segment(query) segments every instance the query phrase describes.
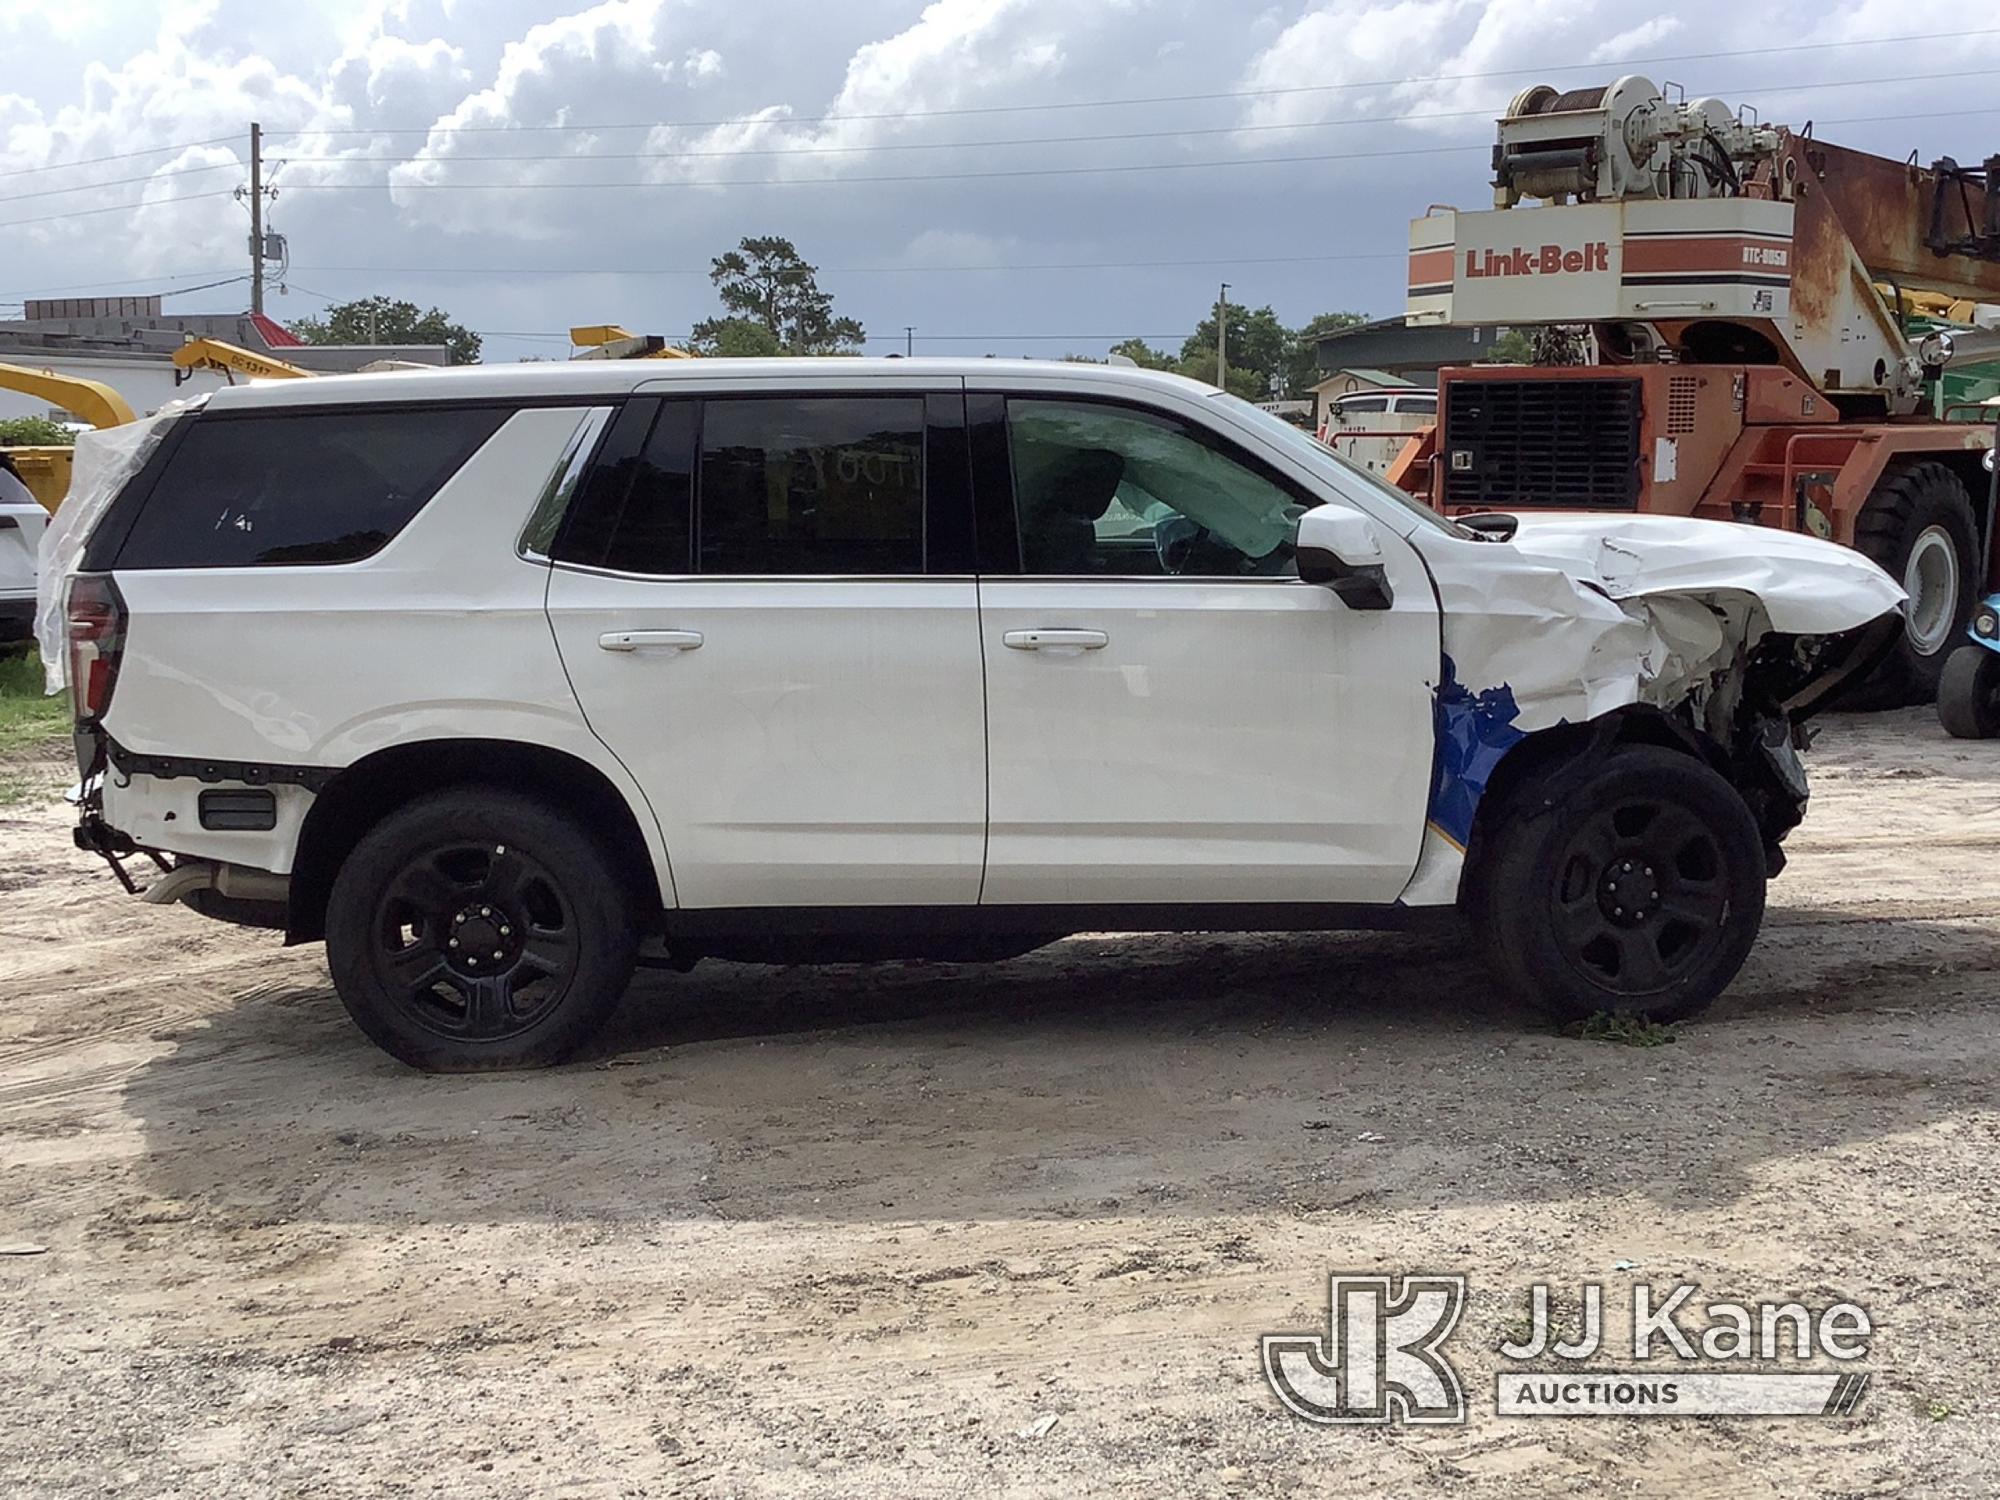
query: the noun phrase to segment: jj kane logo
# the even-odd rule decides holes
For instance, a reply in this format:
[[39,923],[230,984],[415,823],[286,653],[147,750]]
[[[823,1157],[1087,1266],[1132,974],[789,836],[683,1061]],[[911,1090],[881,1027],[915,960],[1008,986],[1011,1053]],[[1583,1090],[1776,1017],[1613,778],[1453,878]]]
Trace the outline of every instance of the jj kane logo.
[[[1866,1311],[1852,1302],[1836,1302],[1816,1312],[1796,1301],[1691,1305],[1697,1288],[1681,1283],[1662,1296],[1646,1283],[1633,1284],[1628,1345],[1632,1368],[1593,1367],[1607,1348],[1603,1287],[1583,1285],[1572,1329],[1557,1330],[1548,1285],[1531,1286],[1525,1316],[1497,1349],[1504,1363],[1496,1375],[1495,1412],[1502,1416],[1569,1415],[1848,1415],[1857,1409],[1871,1379],[1867,1371],[1783,1369],[1787,1363],[1823,1359],[1847,1366],[1866,1356],[1873,1325]],[[1327,1333],[1270,1334],[1260,1340],[1264,1375],[1285,1408],[1314,1424],[1463,1423],[1468,1412],[1460,1373],[1442,1348],[1461,1321],[1467,1289],[1464,1275],[1331,1275]]]

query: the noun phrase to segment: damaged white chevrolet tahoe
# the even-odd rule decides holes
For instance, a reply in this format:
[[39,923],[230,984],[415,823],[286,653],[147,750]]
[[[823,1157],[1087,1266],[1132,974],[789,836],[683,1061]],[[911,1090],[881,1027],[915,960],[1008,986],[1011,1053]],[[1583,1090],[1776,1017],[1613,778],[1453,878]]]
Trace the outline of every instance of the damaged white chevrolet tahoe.
[[120,440],[56,520],[45,638],[65,644],[82,760],[80,847],[157,866],[147,898],[325,943],[337,991],[365,1033],[414,1066],[455,1071],[550,1063],[589,1037],[642,963],[1008,957],[1077,930],[1287,930],[1471,920],[1493,985],[1569,1018],[1604,1010],[1684,1017],[1724,989],[1752,946],[1781,843],[1806,806],[1798,721],[1894,638],[1901,591],[1859,554],[1783,532],[1645,516],[1442,521],[1254,407],[1179,378],[1069,363],[699,360],[384,374],[228,389]]

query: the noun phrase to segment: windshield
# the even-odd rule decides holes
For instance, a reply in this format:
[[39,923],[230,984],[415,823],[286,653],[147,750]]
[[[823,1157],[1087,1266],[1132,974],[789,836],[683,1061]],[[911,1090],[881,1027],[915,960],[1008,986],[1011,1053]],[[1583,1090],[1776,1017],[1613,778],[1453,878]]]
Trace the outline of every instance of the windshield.
[[1389,500],[1431,529],[1462,538],[1468,535],[1463,529],[1405,492],[1345,460],[1308,433],[1238,397],[1217,391],[1212,398],[1253,424],[1311,466],[1336,475],[1338,482],[1352,481],[1379,497]]

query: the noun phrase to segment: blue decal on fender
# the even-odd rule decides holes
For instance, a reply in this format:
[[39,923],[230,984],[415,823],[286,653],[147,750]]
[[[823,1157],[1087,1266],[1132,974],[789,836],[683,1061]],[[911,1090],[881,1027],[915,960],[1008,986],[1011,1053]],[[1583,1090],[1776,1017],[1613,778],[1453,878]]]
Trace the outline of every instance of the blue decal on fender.
[[1508,750],[1528,736],[1514,724],[1519,712],[1509,684],[1474,692],[1457,681],[1455,664],[1448,654],[1443,657],[1443,677],[1435,695],[1434,726],[1438,749],[1429,816],[1430,824],[1462,850],[1470,839],[1475,813],[1495,768]]

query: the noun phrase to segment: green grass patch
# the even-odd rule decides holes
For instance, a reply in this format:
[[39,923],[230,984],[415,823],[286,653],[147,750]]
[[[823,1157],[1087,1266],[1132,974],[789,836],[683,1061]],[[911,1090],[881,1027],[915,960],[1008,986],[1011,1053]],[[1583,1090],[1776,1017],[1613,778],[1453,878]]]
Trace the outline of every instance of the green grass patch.
[[66,695],[45,696],[42,663],[33,650],[24,653],[0,654],[0,755],[25,751],[44,751],[59,756],[71,725],[70,703]]
[[1606,1012],[1599,1012],[1585,1020],[1574,1023],[1564,1029],[1564,1034],[1575,1039],[1638,1047],[1655,1047],[1673,1043],[1678,1039],[1672,1025],[1657,1023],[1643,1017],[1622,1016]]

